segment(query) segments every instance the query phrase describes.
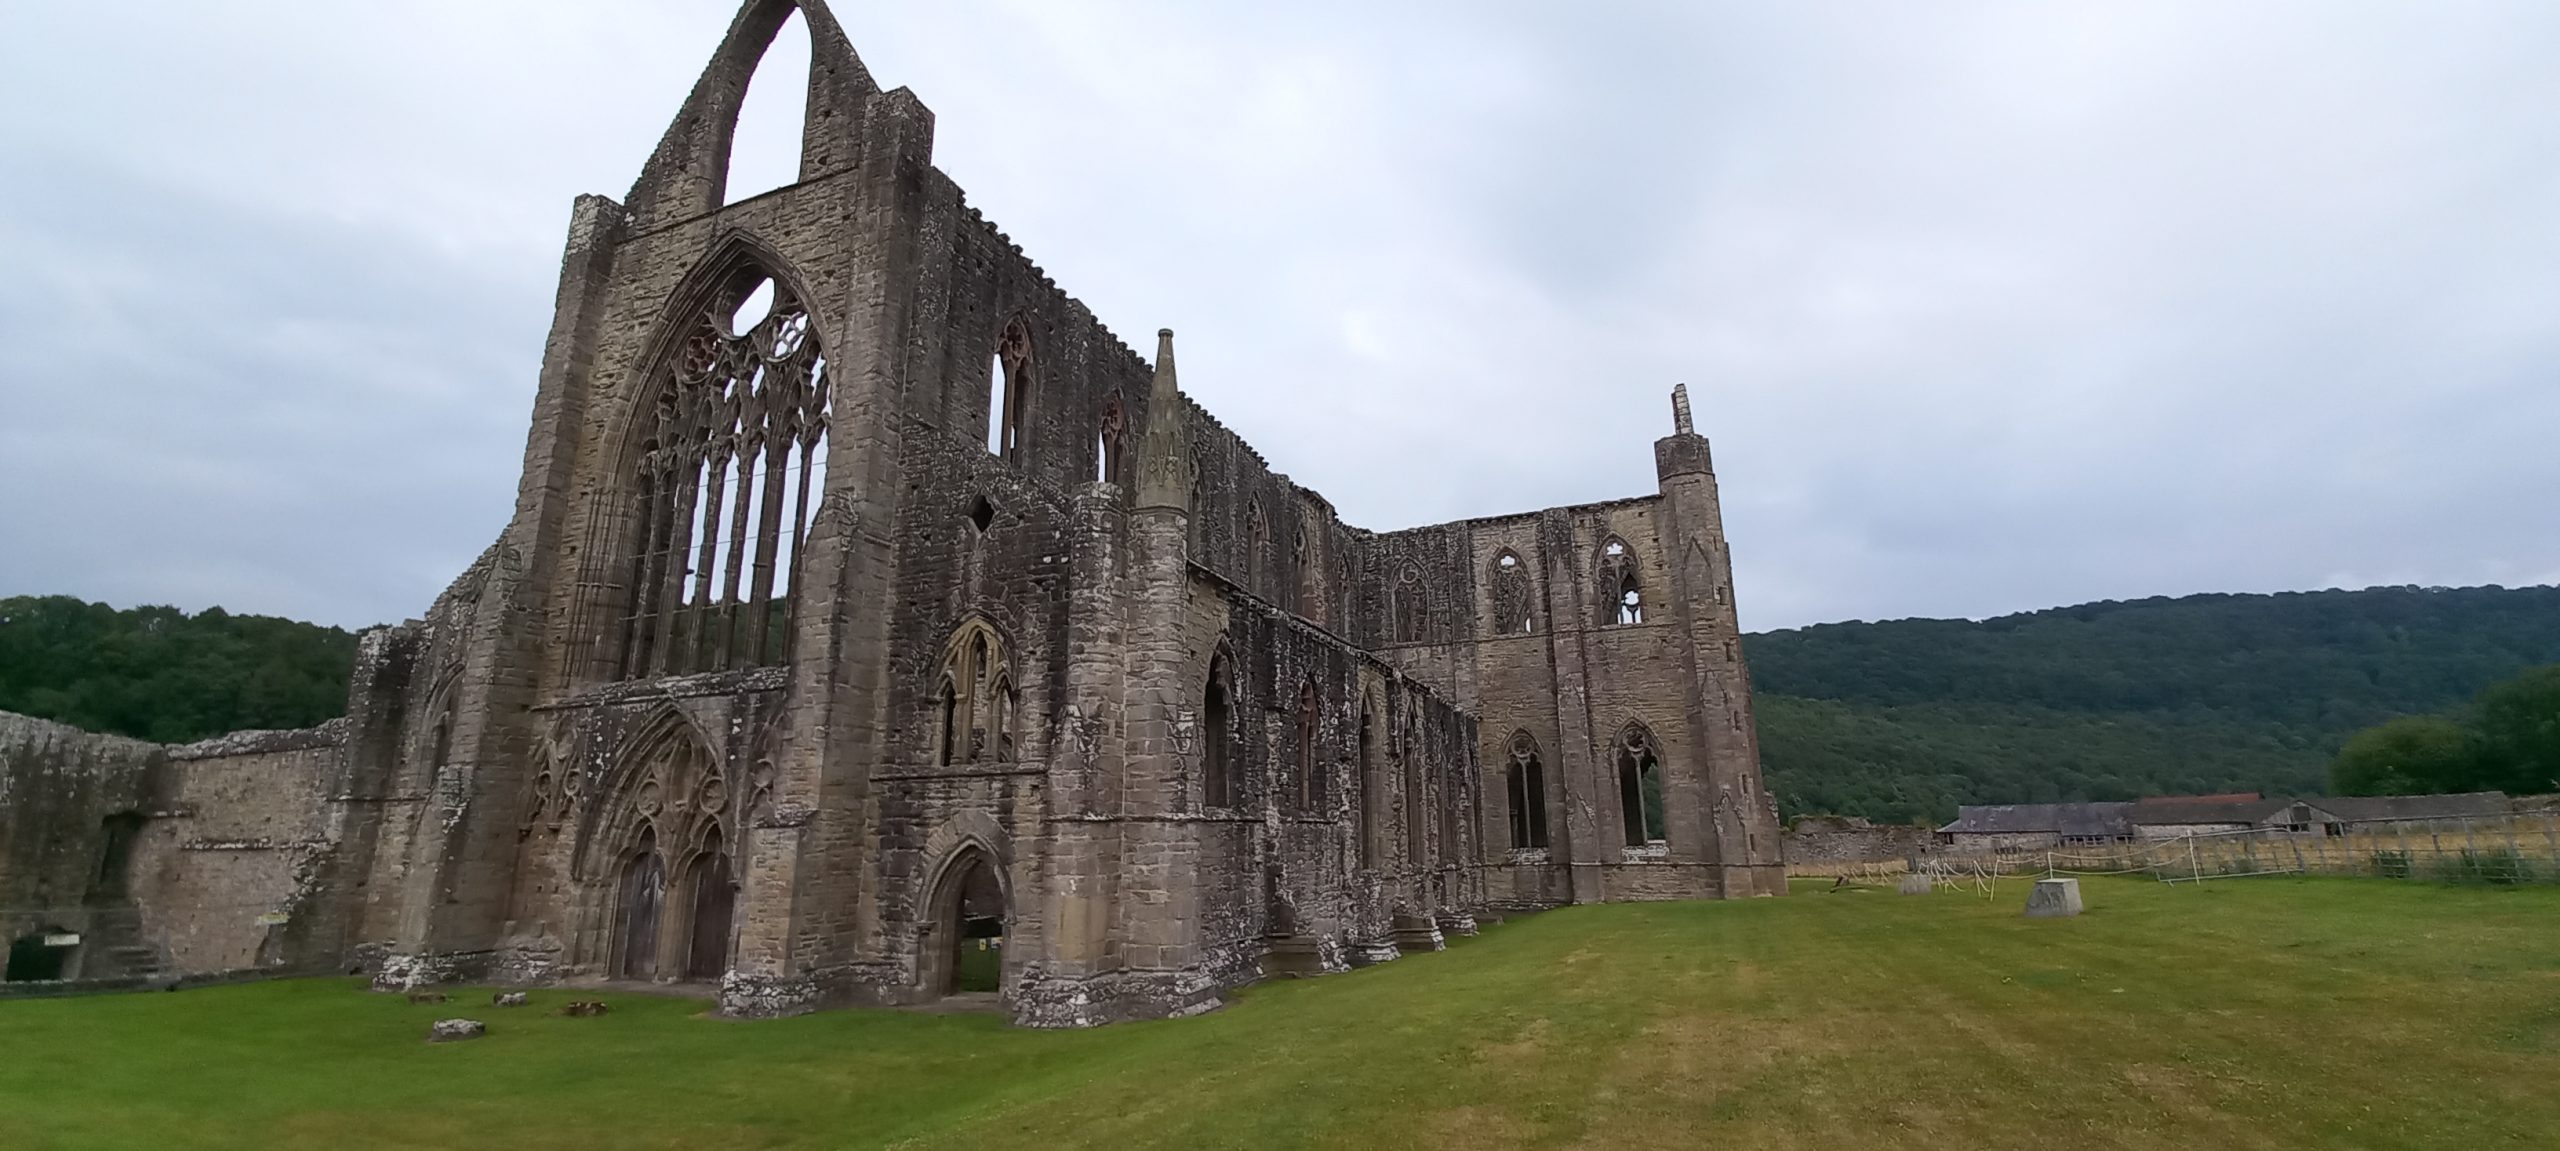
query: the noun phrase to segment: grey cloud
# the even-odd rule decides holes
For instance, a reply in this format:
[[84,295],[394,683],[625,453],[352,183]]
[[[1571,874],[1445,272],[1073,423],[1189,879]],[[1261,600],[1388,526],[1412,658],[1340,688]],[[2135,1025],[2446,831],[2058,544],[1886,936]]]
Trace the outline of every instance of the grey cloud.
[[[1689,382],[1717,451],[1747,624],[2008,611],[2093,598],[2372,582],[2522,582],[2560,577],[2560,275],[2560,76],[2546,65],[2560,15],[2540,4],[1423,5],[1290,7],[1028,4],[836,7],[881,82],[911,85],[938,114],[937,161],[1047,269],[1124,335],[1180,329],[1187,386],[1294,477],[1378,529],[1647,491],[1671,383]],[[277,0],[232,8],[140,3],[111,38],[49,13],[12,15],[61,51],[1,62],[55,114],[0,126],[11,172],[0,194],[0,382],[10,414],[0,480],[48,493],[6,509],[0,589],[213,603],[356,623],[414,612],[505,517],[568,196],[624,188],[728,17],[724,3],[376,4],[318,21]],[[107,50],[134,66],[108,86],[89,74]]]

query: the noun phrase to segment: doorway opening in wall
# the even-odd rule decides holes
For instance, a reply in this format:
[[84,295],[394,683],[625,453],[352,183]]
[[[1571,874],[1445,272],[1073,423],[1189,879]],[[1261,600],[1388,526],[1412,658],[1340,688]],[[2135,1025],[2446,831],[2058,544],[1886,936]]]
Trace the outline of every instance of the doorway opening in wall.
[[935,990],[944,995],[998,992],[1002,986],[1007,915],[1003,890],[992,861],[984,852],[972,848],[946,875],[942,897],[936,903],[944,908],[937,933],[947,940],[948,949],[936,975]]
[[665,891],[665,868],[657,851],[653,830],[644,830],[637,850],[626,863],[618,893],[619,935],[614,973],[618,978],[647,980],[657,977],[661,912]]
[[73,961],[79,945],[79,935],[61,927],[46,927],[20,936],[10,944],[4,970],[0,970],[0,982],[16,983],[66,980],[74,977],[75,965]]
[[728,858],[722,851],[721,836],[716,828],[708,833],[704,847],[689,869],[691,928],[685,974],[687,980],[718,981],[725,975],[729,965],[735,890]]
[[98,866],[86,895],[86,902],[93,904],[119,902],[127,896],[132,853],[145,821],[143,816],[135,812],[120,812],[106,817],[102,822],[102,845]]

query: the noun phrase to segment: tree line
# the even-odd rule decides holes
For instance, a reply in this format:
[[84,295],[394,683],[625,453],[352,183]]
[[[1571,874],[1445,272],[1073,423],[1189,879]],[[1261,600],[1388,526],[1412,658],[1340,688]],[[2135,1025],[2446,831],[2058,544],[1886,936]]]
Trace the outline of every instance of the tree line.
[[166,605],[123,609],[58,596],[0,598],[0,709],[98,731],[163,742],[185,742],[242,729],[308,727],[343,714],[356,639],[349,631],[285,619],[228,613],[216,606],[193,615]]
[[2373,795],[2497,790],[2519,795],[2560,791],[2560,664],[2535,668],[2487,687],[2466,707],[2444,714],[2402,717],[2362,730],[2347,739],[2331,767],[2330,787],[2338,795]]

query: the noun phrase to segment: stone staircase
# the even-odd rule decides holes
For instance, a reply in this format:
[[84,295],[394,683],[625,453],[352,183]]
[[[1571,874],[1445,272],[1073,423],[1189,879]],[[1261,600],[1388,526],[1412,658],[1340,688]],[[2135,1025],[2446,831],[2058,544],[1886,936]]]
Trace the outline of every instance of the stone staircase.
[[138,910],[129,907],[92,910],[84,936],[79,981],[108,980],[147,982],[169,975],[169,964],[164,950],[148,941],[143,932]]

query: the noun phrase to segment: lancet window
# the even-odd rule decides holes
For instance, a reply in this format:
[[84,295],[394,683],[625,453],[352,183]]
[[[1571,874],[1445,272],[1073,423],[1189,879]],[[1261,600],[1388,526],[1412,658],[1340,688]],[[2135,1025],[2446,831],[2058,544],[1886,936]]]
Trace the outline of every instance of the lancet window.
[[990,389],[987,445],[989,452],[1005,459],[1017,459],[1022,449],[1032,383],[1032,348],[1029,330],[1019,318],[1008,323],[1000,336],[990,369]]
[[831,392],[827,362],[808,308],[781,281],[752,268],[732,277],[704,311],[692,317],[670,365],[655,379],[635,484],[639,504],[621,673],[630,678],[767,665],[784,659],[797,563],[823,486]]
[[937,764],[1007,763],[1016,761],[1016,695],[1002,640],[984,622],[973,620],[961,626],[948,646],[938,679],[935,700],[934,753]]
[[1497,555],[1488,577],[1496,632],[1502,634],[1521,634],[1534,631],[1534,607],[1531,581],[1526,566],[1516,553],[1506,549]]
[[1514,734],[1510,741],[1506,779],[1510,810],[1511,846],[1517,849],[1535,849],[1548,847],[1548,826],[1542,766],[1535,739],[1523,730]]
[[1618,752],[1623,825],[1627,847],[1639,847],[1661,842],[1666,838],[1663,799],[1663,777],[1658,754],[1650,733],[1640,725],[1630,725],[1622,735]]
[[1399,569],[1392,595],[1392,616],[1395,626],[1395,641],[1401,643],[1421,642],[1426,637],[1428,626],[1428,605],[1427,594],[1418,568],[1408,562]]
[[1320,759],[1317,748],[1320,724],[1320,709],[1318,693],[1312,682],[1302,686],[1296,713],[1296,751],[1295,795],[1297,807],[1304,812],[1318,809],[1322,799],[1320,780]]
[[1600,612],[1603,624],[1627,625],[1642,623],[1644,618],[1643,598],[1635,560],[1623,540],[1612,538],[1605,543],[1596,583],[1605,598]]
[[1225,658],[1221,655],[1213,658],[1203,696],[1202,737],[1204,741],[1202,803],[1207,808],[1226,808],[1234,803],[1231,744],[1234,737],[1230,716],[1231,691]]

